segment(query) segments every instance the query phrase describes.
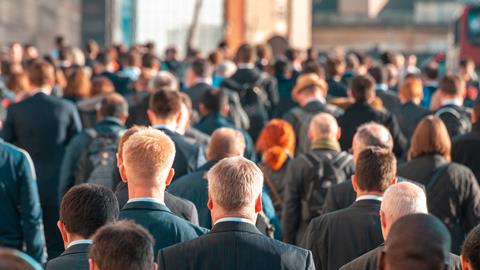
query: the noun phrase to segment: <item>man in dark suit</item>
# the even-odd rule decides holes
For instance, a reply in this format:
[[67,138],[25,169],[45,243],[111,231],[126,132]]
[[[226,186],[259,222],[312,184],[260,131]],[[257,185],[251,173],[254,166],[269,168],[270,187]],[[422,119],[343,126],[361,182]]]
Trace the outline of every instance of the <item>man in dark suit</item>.
[[323,270],[336,270],[346,263],[383,243],[379,214],[382,195],[389,185],[396,183],[396,159],[390,151],[376,147],[370,147],[362,151],[359,155],[356,162],[356,172],[352,179],[352,184],[357,194],[356,202],[348,208],[323,215],[312,220],[308,228],[304,239],[305,247],[312,251],[316,267]]
[[97,56],[95,60],[95,74],[108,78],[114,86],[116,91],[122,95],[126,95],[129,91],[132,86],[132,81],[127,77],[123,77],[118,75],[114,72],[113,63],[112,59],[108,52],[100,52]]
[[216,130],[213,134],[207,150],[207,156],[208,162],[193,173],[180,178],[170,185],[168,189],[172,194],[186,199],[194,203],[199,213],[199,225],[206,228],[212,228],[212,223],[210,211],[207,206],[208,198],[208,182],[206,176],[207,172],[220,160],[224,158],[236,156],[242,156],[245,148],[245,143],[242,134],[238,131],[228,128],[221,128]]
[[32,64],[28,72],[31,83],[37,90],[32,96],[16,104],[9,106],[6,119],[2,133],[4,139],[27,151],[32,157],[38,177],[38,185],[43,214],[48,254],[50,258],[58,256],[63,250],[61,237],[56,228],[59,204],[58,197],[58,184],[61,165],[66,147],[70,141],[81,129],[81,124],[77,109],[72,103],[50,95],[55,82],[54,67],[43,60]]
[[211,82],[212,73],[212,69],[210,63],[205,59],[195,59],[187,70],[186,77],[186,82],[189,87],[184,91],[191,99],[194,110],[198,111],[201,99],[206,91],[212,89]]
[[465,81],[457,75],[445,75],[440,81],[438,90],[436,94],[437,96],[438,102],[441,107],[434,112],[435,116],[441,118],[445,125],[451,138],[468,133],[471,129],[471,111],[463,107],[465,92]]
[[258,213],[262,210],[261,196],[263,185],[263,176],[259,168],[252,162],[240,157],[232,157],[221,160],[208,173],[209,205],[214,225],[211,232],[197,239],[180,244],[161,250],[158,255],[159,269],[193,270],[248,269],[252,270],[263,269],[314,269],[311,253],[306,250],[271,239],[261,234],[255,227],[254,223]]
[[[412,183],[402,182],[391,186],[385,191],[381,205],[380,216],[383,238],[387,239],[391,226],[399,219],[404,216],[412,214],[421,213],[428,214],[426,194],[421,187]],[[384,245],[382,245],[366,253],[340,268],[340,270],[354,270],[358,269],[367,270],[376,270],[378,262],[378,255],[384,247]],[[454,270],[461,270],[459,255],[450,254],[450,259],[451,263],[449,269]]]
[[418,270],[441,269],[448,269],[450,262],[450,254],[449,252],[451,240],[450,235],[445,225],[434,216],[426,214],[412,214],[401,218],[392,226],[384,248],[379,255],[379,262],[377,270],[396,270],[413,269]]
[[119,212],[118,203],[112,191],[100,185],[88,184],[81,184],[70,189],[65,195],[62,201],[60,209],[60,218],[57,224],[64,242],[65,250],[60,256],[52,260],[48,261],[45,265],[45,270],[61,270],[65,269],[74,270],[81,270],[88,269],[88,251],[92,242],[90,239],[97,230],[106,224],[112,223],[117,219]]
[[[264,125],[268,120],[268,118],[275,115],[275,109],[279,101],[279,98],[276,80],[265,73],[260,71],[255,68],[255,48],[248,44],[244,44],[239,47],[236,56],[238,70],[228,79],[223,82],[221,88],[226,88],[237,92],[241,98],[246,94],[244,90],[249,87],[255,87],[262,92],[259,96],[265,96],[265,98],[261,98],[260,103],[262,104],[253,104],[254,110],[249,110],[250,126],[248,131],[253,140],[255,141]],[[268,115],[263,115],[264,111]],[[242,100],[246,102],[246,98]]]
[[39,262],[44,262],[46,258],[45,243],[42,221],[42,210],[40,206],[37,183],[34,168],[29,155],[24,151],[10,144],[4,142],[0,139],[0,175],[0,212],[2,216],[2,222],[0,222],[0,246],[8,247],[23,250],[26,246],[25,252]]
[[131,269],[154,270],[158,268],[154,260],[154,254],[153,246],[154,240],[151,234],[145,228],[130,221],[120,221],[107,225],[100,229],[93,237],[93,243],[90,249],[89,256],[89,270]]
[[387,77],[388,77],[386,68],[381,66],[376,66],[369,68],[368,73],[373,79],[375,82],[375,88],[376,96],[380,98],[383,104],[383,107],[388,111],[394,113],[400,106],[400,100],[396,93],[390,90],[387,81]]
[[[360,126],[354,136],[352,145],[352,149],[354,160],[355,161],[361,151],[368,147],[380,147],[392,151],[393,147],[393,140],[388,129],[381,125],[373,122],[371,122]],[[353,204],[356,198],[356,194],[352,186],[352,182],[350,180],[334,185],[329,189],[325,198],[323,213],[327,213],[346,208]]]
[[204,160],[201,154],[199,147],[190,143],[181,135],[176,131],[181,117],[181,112],[182,102],[180,93],[175,91],[167,90],[160,90],[151,96],[149,109],[147,112],[148,117],[153,127],[164,132],[174,142],[176,151],[173,166],[175,173],[175,179],[194,171],[198,166],[202,165]]
[[477,181],[480,181],[480,166],[477,165],[480,164],[480,155],[477,153],[480,153],[480,104],[478,101],[474,107],[473,117],[474,123],[472,127],[472,131],[466,134],[455,137],[452,142],[452,161],[457,162],[466,166],[470,168],[476,177]]
[[119,218],[132,220],[146,228],[152,234],[155,239],[155,245],[154,250],[156,253],[160,249],[174,244],[193,239],[207,232],[207,230],[192,224],[176,216],[165,206],[164,199],[165,188],[169,185],[175,172],[172,167],[175,154],[175,147],[173,142],[166,134],[161,131],[153,129],[146,129],[138,131],[134,134],[124,143],[122,153],[123,157],[123,161],[120,165],[120,173],[123,179],[127,182],[129,195],[129,200],[120,213]]
[[343,150],[349,150],[352,145],[352,140],[357,128],[363,124],[370,122],[375,122],[383,125],[388,128],[393,137],[394,145],[394,152],[397,157],[401,157],[404,153],[407,143],[402,133],[401,132],[396,118],[389,113],[376,110],[371,105],[376,96],[374,88],[374,82],[369,76],[357,76],[352,79],[349,94],[355,101],[345,112],[338,120],[340,126],[342,130],[342,137],[339,139]]

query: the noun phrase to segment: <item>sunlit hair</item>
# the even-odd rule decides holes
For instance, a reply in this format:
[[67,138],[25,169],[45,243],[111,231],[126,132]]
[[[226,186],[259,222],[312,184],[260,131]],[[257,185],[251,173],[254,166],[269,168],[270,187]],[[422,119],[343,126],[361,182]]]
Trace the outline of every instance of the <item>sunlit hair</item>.
[[295,133],[291,124],[284,120],[280,119],[271,119],[262,130],[258,138],[256,145],[256,150],[262,154],[262,161],[269,167],[274,170],[279,170],[287,160],[289,156],[293,156],[295,152]]
[[397,220],[402,217],[410,214],[421,213],[428,213],[426,194],[420,187],[412,183],[406,182],[402,182],[397,184],[392,185],[384,192],[383,199],[381,205],[381,209],[385,214],[389,223],[392,224]]
[[422,83],[419,79],[415,78],[409,78],[404,81],[400,88],[399,92],[399,96],[403,98],[403,99],[407,101],[411,101],[415,99],[421,99],[423,96],[423,87]]
[[220,160],[224,158],[235,156],[240,156],[244,154],[245,148],[245,141],[243,135],[240,131],[230,128],[219,128],[214,131],[209,142],[207,152],[207,156],[209,160]]
[[65,87],[64,92],[64,96],[69,97],[89,97],[91,94],[91,86],[90,73],[86,69],[82,68],[77,68],[73,73],[68,76],[66,89]]
[[443,156],[445,159],[450,160],[451,145],[451,141],[446,127],[441,119],[435,116],[428,116],[421,121],[416,128],[412,136],[411,144],[408,155],[408,159],[410,160],[418,157],[437,154]]

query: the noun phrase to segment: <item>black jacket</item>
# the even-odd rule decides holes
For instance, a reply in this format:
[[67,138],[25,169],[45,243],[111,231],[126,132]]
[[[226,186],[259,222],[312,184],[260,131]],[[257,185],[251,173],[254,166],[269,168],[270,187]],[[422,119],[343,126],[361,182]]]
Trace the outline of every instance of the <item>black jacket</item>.
[[[166,191],[165,190],[164,197],[164,201],[166,206],[170,210],[176,215],[190,222],[195,225],[199,225],[198,214],[197,209],[193,203],[189,201],[173,195]],[[120,210],[124,207],[128,200],[128,186],[125,182],[120,182],[117,186],[115,194],[119,203]]]
[[[378,255],[385,246],[382,245],[366,253],[341,267],[340,270],[377,270]],[[450,253],[450,259],[449,270],[462,270],[459,256]]]
[[464,135],[458,136],[453,139],[452,146],[452,161],[462,164],[466,166],[472,170],[476,177],[477,181],[480,181],[480,154],[480,121],[474,124],[472,131]]
[[7,116],[2,133],[3,139],[27,151],[30,155],[33,161],[38,179],[38,188],[43,211],[44,226],[49,257],[57,257],[63,250],[63,242],[57,227],[59,205],[58,198],[58,190],[60,170],[66,147],[71,140],[81,129],[81,124],[77,109],[71,102],[40,92],[18,103],[10,105],[7,112]]
[[390,90],[384,91],[386,90],[376,90],[376,96],[382,101],[383,105],[384,108],[390,112],[394,113],[400,106],[401,105],[400,100],[396,93]]
[[[429,212],[445,222],[452,236],[452,252],[456,254],[460,251],[460,247],[466,234],[480,222],[480,188],[472,172],[464,166],[454,163],[450,163],[447,169],[437,179],[436,183],[429,189],[427,189],[427,200]],[[398,168],[398,175],[418,182],[427,187],[435,170],[448,163],[443,157],[436,155],[430,155],[416,158],[404,164]]]
[[192,102],[192,108],[198,111],[198,109],[199,105],[204,94],[213,88],[208,84],[203,82],[201,82],[192,86],[184,91],[190,98]]
[[194,240],[190,241],[164,249],[159,252],[158,259],[159,269],[164,270],[222,270],[226,269],[233,270],[242,270],[246,269],[251,270],[269,269],[276,270],[302,269],[309,270],[315,269],[313,264],[311,252],[306,250],[271,239],[263,235],[251,224],[240,222],[222,222],[215,225],[211,231],[207,234]]
[[401,105],[397,111],[394,112],[398,120],[399,125],[402,132],[405,136],[407,140],[410,140],[416,127],[421,120],[426,116],[430,114],[429,110],[417,105],[412,102],[408,102]]
[[161,249],[172,245],[193,239],[208,232],[209,231],[205,229],[192,224],[176,216],[164,205],[152,202],[132,202],[126,204],[120,212],[119,217],[120,220],[131,220],[147,229],[151,233],[155,240],[154,250],[155,254]]
[[435,110],[435,115],[441,118],[447,128],[447,129],[451,139],[459,135],[468,133],[471,129],[471,111],[464,108],[456,105],[451,104],[443,106],[436,111]]
[[351,147],[353,138],[358,127],[369,122],[376,122],[383,125],[388,128],[393,138],[394,144],[394,151],[396,156],[400,157],[403,155],[406,148],[407,142],[400,130],[397,120],[391,113],[376,110],[370,105],[366,103],[360,103],[358,102],[353,104],[345,110],[345,113],[339,117],[338,121],[342,131],[342,135],[340,139],[340,143],[343,150],[348,151]]
[[[307,176],[314,166],[304,155],[300,155],[289,163],[284,180],[286,187],[284,193],[284,202],[282,214],[283,239],[286,243],[295,244],[300,244],[303,239],[304,234],[310,220],[306,220],[302,213],[302,200],[305,196],[306,191],[304,186],[307,186],[306,181],[312,181]],[[322,159],[326,158],[329,155],[336,155],[340,152],[330,149],[315,149],[310,152]],[[339,183],[346,180],[353,175],[354,169],[353,159],[343,169],[346,179],[338,179]]]
[[353,188],[351,180],[350,179],[344,182],[340,183],[333,186],[328,190],[325,200],[324,208],[323,213],[327,213],[335,211],[346,208],[353,204],[356,198],[356,194]]
[[150,96],[146,96],[137,104],[133,106],[129,107],[129,115],[126,121],[126,126],[129,128],[133,126],[134,125],[138,125],[149,126],[150,122],[147,116],[147,111],[149,108],[149,104]]
[[377,247],[383,242],[379,215],[380,207],[380,201],[372,200],[362,200],[356,202],[348,208],[330,213],[313,219],[308,228],[305,237],[305,247],[312,251],[315,263],[317,269],[326,270],[337,270],[343,265],[358,257],[364,253]]
[[45,265],[45,270],[66,270],[64,269],[73,270],[85,270],[89,268],[89,264],[88,259],[89,259],[88,252],[91,244],[78,244],[72,246],[68,248],[58,257],[49,261]]

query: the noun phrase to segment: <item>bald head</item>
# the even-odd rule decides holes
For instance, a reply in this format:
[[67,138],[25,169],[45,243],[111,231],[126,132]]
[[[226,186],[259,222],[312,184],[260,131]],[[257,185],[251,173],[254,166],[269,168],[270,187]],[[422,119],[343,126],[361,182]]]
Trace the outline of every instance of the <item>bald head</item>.
[[220,160],[224,158],[238,156],[242,156],[245,150],[245,141],[243,136],[241,132],[237,130],[230,128],[220,128],[215,130],[211,137],[210,143],[209,143],[207,151],[207,160]]
[[441,270],[446,269],[449,264],[450,258],[449,252],[451,243],[450,233],[444,224],[435,217],[427,214],[413,214],[401,218],[393,225],[386,241],[384,249],[380,255],[380,257],[378,269],[383,270],[411,269],[422,270],[436,269]]
[[409,182],[402,182],[390,186],[384,193],[381,205],[381,219],[383,236],[386,238],[391,226],[401,217],[411,214],[422,213],[427,214],[428,212],[426,194],[419,186]]
[[352,149],[353,151],[354,160],[357,160],[358,154],[366,148],[369,147],[378,147],[392,151],[393,149],[393,139],[388,129],[382,125],[372,122],[360,126],[357,130],[353,139]]
[[330,138],[337,139],[339,134],[339,128],[336,120],[331,114],[325,113],[319,113],[313,117],[310,123],[309,132],[310,136],[312,140],[316,140],[322,138]]

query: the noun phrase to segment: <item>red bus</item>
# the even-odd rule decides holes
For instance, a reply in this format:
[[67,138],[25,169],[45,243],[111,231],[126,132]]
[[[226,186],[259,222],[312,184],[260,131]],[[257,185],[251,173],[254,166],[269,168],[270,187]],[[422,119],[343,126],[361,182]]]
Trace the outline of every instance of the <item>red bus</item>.
[[480,5],[466,5],[459,17],[455,22],[453,32],[453,46],[450,47],[448,54],[448,68],[451,70],[456,70],[460,59],[470,59],[474,60],[477,67],[480,66]]

